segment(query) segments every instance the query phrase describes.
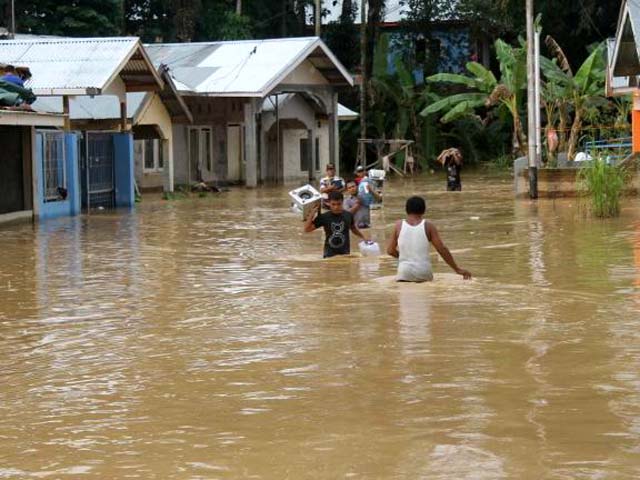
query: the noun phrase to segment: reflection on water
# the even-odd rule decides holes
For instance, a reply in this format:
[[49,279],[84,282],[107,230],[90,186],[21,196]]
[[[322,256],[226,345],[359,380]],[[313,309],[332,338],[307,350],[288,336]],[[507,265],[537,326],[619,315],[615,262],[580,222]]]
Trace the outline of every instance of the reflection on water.
[[391,182],[383,210],[374,212],[372,233],[382,246],[410,193],[427,195],[429,212],[459,262],[477,276],[465,283],[434,256],[435,282],[417,285],[393,283],[395,260],[352,257],[321,260],[322,233],[302,234],[300,219],[288,210],[286,189],[237,190],[217,197],[170,202],[146,197],[135,213],[110,213],[0,229],[0,478],[314,478],[464,479],[525,478],[638,478],[640,471],[640,336],[637,323],[640,293],[640,220],[635,199],[628,202],[619,220],[586,220],[572,201],[513,202],[510,178],[468,176],[463,194],[442,192],[440,178]]

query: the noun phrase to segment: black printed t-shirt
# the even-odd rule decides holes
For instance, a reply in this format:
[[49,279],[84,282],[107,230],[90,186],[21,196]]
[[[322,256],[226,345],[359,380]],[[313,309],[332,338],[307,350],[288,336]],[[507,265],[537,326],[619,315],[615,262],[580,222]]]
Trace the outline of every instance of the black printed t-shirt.
[[331,212],[326,212],[321,214],[313,221],[316,228],[324,228],[325,233],[324,256],[325,258],[337,255],[346,255],[350,253],[350,232],[353,222],[353,216],[350,212],[344,211],[338,215]]

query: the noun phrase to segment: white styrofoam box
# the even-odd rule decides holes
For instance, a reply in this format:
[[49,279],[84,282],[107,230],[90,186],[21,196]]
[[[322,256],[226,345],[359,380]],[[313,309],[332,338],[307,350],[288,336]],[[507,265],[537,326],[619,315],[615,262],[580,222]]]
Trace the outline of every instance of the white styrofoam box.
[[316,205],[320,206],[321,198],[321,194],[311,185],[307,184],[289,192],[289,196],[293,199],[293,204],[298,210],[302,212],[303,220],[306,220],[308,216],[313,210]]
[[373,180],[383,180],[386,178],[386,174],[385,170],[377,169],[372,169],[368,171],[368,176]]

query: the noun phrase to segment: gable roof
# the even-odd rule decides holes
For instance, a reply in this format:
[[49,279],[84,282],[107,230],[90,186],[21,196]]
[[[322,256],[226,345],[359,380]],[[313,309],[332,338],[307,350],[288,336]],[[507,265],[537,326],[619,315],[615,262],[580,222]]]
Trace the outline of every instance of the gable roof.
[[624,1],[621,6],[616,32],[615,41],[613,48],[613,54],[611,60],[612,76],[623,76],[636,75],[640,73],[639,47],[640,45],[640,6],[635,2]]
[[27,84],[38,95],[100,95],[119,75],[128,91],[147,91],[160,88],[163,83],[137,37],[120,37],[118,38],[42,38],[0,41],[0,59],[3,63],[28,67],[33,75]]
[[179,93],[191,95],[250,97],[265,97],[270,92],[303,62],[307,59],[332,85],[353,85],[353,78],[325,44],[318,37],[305,37],[264,40],[255,40],[182,44],[152,44],[146,45],[149,55],[156,66],[164,65],[168,67]]

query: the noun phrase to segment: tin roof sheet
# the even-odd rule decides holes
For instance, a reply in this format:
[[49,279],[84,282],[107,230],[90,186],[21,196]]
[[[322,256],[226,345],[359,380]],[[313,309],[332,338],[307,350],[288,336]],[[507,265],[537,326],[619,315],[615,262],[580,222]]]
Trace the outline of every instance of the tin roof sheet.
[[352,77],[318,37],[305,37],[303,38],[292,38],[201,43],[195,44],[150,44],[145,46],[150,57],[156,66],[163,64],[168,67],[178,89],[181,93],[226,96],[266,96],[273,87],[308,57],[319,49],[329,62],[332,68],[340,72],[343,83],[353,84]]
[[[0,41],[0,62],[29,67],[33,76],[27,84],[37,95],[58,94],[82,94],[92,90],[103,90],[113,77],[125,64],[140,44],[136,37],[122,37],[120,38],[40,38],[25,40],[14,40]],[[133,63],[129,68],[134,68]]]

